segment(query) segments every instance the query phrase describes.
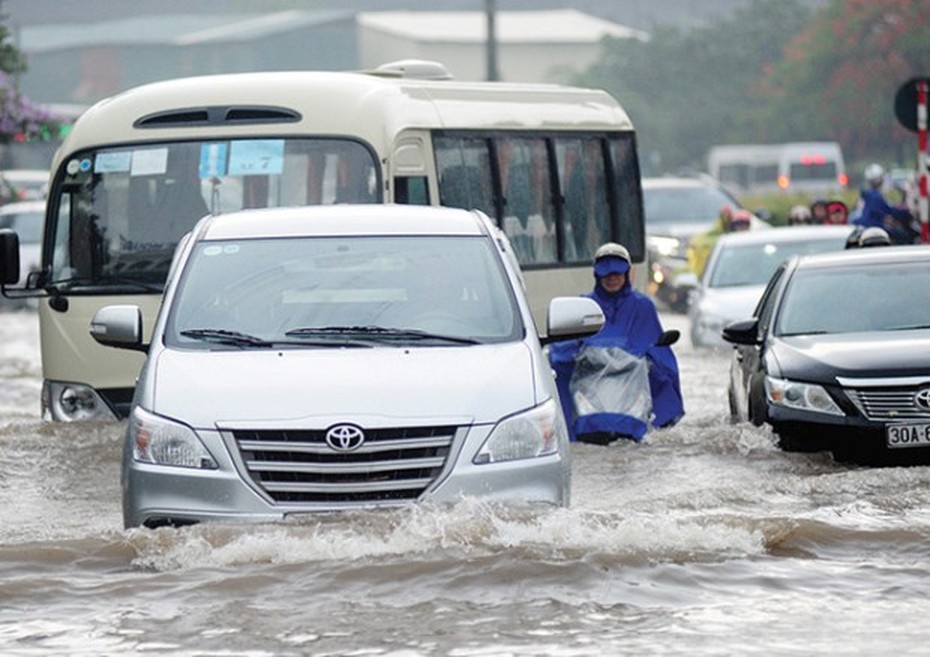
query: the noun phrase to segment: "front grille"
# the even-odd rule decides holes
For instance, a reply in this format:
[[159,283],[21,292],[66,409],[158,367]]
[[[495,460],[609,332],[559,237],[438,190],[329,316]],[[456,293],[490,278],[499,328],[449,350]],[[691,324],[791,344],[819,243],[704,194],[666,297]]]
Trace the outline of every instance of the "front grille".
[[456,430],[454,426],[406,428],[366,430],[364,444],[350,452],[337,452],[326,443],[325,430],[234,430],[233,435],[249,477],[277,503],[368,503],[382,501],[416,500],[440,474],[448,457]]
[[879,421],[900,421],[917,419],[922,420],[930,420],[930,409],[922,408],[915,403],[915,395],[922,388],[915,386],[900,387],[845,389],[846,394],[864,416],[870,420]]

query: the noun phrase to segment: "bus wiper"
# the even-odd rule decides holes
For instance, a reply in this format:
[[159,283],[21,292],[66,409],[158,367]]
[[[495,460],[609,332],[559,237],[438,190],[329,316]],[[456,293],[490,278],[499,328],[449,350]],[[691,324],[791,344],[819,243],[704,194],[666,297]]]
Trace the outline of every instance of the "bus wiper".
[[63,287],[70,287],[84,285],[101,287],[110,285],[127,286],[142,290],[160,293],[164,292],[164,285],[149,283],[129,278],[117,276],[88,276],[84,277],[76,277],[52,281],[46,284],[45,288],[53,288],[57,290]]
[[327,327],[307,327],[288,330],[284,335],[291,336],[349,335],[359,335],[381,342],[393,341],[398,339],[421,340],[433,340],[464,344],[480,344],[481,342],[473,338],[438,334],[415,329],[404,329],[375,326],[331,326]]
[[910,325],[896,326],[890,327],[886,330],[894,331],[913,330],[930,329],[930,324],[914,324]]
[[187,337],[205,341],[237,346],[272,347],[274,343],[258,337],[236,331],[221,329],[213,329],[205,328],[203,329],[189,329],[180,331],[180,335]]

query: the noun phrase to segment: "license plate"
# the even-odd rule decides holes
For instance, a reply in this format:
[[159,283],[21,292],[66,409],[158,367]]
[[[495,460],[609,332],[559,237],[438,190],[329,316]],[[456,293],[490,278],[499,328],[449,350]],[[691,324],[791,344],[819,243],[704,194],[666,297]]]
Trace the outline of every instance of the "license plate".
[[919,424],[895,424],[886,426],[886,443],[889,448],[901,448],[926,446],[930,445],[930,423],[921,423]]

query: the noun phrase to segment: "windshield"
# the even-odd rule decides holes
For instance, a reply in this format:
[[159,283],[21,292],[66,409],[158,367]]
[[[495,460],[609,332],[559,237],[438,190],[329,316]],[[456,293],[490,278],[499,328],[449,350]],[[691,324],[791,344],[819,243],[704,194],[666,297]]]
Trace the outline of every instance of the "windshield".
[[867,266],[855,269],[838,269],[800,270],[795,273],[785,293],[775,335],[802,335],[806,334],[904,330],[910,328],[930,328],[930,271],[924,262]]
[[177,241],[203,216],[248,208],[381,201],[376,161],[371,151],[358,142],[342,139],[265,139],[183,142],[79,152],[65,163],[66,174],[57,191],[58,213],[52,250],[51,283],[91,286],[136,282],[156,287],[163,285]]
[[647,187],[643,186],[644,212],[647,225],[671,223],[709,223],[715,220],[723,207],[728,205],[733,208],[739,207],[738,202],[721,190],[712,186],[684,187]]
[[487,237],[402,237],[366,236],[362,237],[263,239],[203,242],[196,245],[184,272],[169,318],[165,341],[170,345],[195,348],[239,347],[292,345],[339,346],[422,344],[454,345],[472,341],[495,342],[522,339],[523,327],[506,274]]
[[842,250],[846,240],[845,235],[826,239],[806,240],[787,242],[771,242],[743,245],[721,245],[720,250],[711,266],[709,284],[712,288],[765,285],[779,264],[791,256]]

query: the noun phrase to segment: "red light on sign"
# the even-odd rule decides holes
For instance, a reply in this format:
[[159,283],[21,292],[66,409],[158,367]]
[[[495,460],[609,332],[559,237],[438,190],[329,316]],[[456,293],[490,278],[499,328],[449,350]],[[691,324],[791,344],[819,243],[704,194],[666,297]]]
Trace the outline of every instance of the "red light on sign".
[[837,176],[837,180],[840,186],[845,187],[848,185],[848,176],[845,174],[840,174]]
[[821,154],[807,154],[801,156],[800,160],[803,165],[808,166],[816,165],[819,166],[826,164],[826,157]]

